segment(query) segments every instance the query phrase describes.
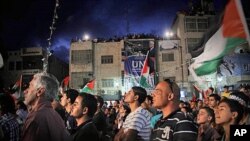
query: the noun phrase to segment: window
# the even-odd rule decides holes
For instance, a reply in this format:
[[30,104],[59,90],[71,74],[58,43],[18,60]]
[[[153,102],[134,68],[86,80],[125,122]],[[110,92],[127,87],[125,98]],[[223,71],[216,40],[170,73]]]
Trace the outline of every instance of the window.
[[188,32],[205,32],[208,28],[209,24],[208,26],[208,19],[206,18],[198,18],[192,17],[194,18],[188,17],[186,18],[185,19],[185,31]]
[[21,70],[22,68],[22,62],[21,61],[17,61],[16,64],[16,70]]
[[23,58],[22,67],[24,70],[31,69],[41,69],[43,68],[42,57],[43,56],[24,56]]
[[174,61],[174,54],[172,53],[163,53],[162,56],[162,62]]
[[199,42],[201,39],[199,38],[187,38],[186,41],[187,47],[188,45],[188,50],[186,50],[190,53],[194,48],[195,46],[196,48],[196,46]]
[[124,86],[124,78],[125,72],[123,71],[121,71],[122,79],[122,86]]
[[90,73],[92,72],[72,72],[71,75],[71,79],[72,77],[71,82],[72,80],[71,84],[73,88],[81,88],[87,84],[90,79],[89,74]]
[[243,68],[245,72],[246,71],[249,72],[250,70],[250,64],[243,64]]
[[102,79],[102,87],[114,87],[114,80],[112,79]]
[[14,64],[16,63],[12,62],[9,62],[9,70],[14,70]]
[[111,95],[115,95],[116,93],[116,91],[112,90],[107,90],[107,94]]
[[186,32],[195,32],[196,30],[196,19],[190,18],[186,18],[185,20]]
[[101,64],[112,64],[113,62],[113,55],[109,55],[105,56],[101,56]]
[[208,28],[208,20],[206,19],[197,19],[198,32],[205,32]]
[[92,50],[74,50],[72,51],[71,60],[72,64],[87,64],[92,63]]

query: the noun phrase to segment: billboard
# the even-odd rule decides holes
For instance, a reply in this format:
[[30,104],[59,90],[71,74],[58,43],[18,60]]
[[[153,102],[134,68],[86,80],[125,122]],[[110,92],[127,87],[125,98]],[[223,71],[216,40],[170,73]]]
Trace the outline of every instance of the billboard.
[[139,40],[125,41],[124,54],[124,60],[123,58],[124,64],[124,79],[125,89],[127,90],[133,86],[139,86],[139,84],[141,73],[141,69],[142,71],[144,61],[146,57],[147,52],[148,54],[148,64],[150,68],[149,74],[150,74],[148,79],[147,77],[147,82],[152,86],[150,87],[154,87],[154,82],[155,62],[155,45],[153,40],[147,40],[137,39]]

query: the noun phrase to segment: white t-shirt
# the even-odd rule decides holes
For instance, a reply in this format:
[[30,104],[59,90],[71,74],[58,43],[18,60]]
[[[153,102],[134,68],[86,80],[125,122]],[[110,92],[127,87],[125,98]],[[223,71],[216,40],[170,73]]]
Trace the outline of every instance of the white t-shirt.
[[150,139],[151,130],[150,126],[151,114],[146,110],[141,107],[138,107],[135,111],[130,113],[127,117],[124,123],[123,124],[124,132],[126,132],[129,130],[127,129],[132,129],[138,131],[138,138],[137,140],[149,141]]

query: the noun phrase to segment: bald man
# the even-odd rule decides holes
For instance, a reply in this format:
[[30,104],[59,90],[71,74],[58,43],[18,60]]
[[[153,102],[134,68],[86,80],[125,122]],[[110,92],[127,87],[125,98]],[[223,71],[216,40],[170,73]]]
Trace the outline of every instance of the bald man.
[[193,120],[188,117],[182,112],[181,112],[179,107],[180,99],[180,90],[177,84],[168,79],[165,80],[160,82],[156,85],[156,86],[152,94],[153,98],[153,107],[158,108],[156,109],[161,109],[163,115],[162,116],[159,121],[155,124],[154,129],[151,135],[151,141],[165,141],[163,140],[172,141],[192,141],[196,140],[197,136],[197,127]]

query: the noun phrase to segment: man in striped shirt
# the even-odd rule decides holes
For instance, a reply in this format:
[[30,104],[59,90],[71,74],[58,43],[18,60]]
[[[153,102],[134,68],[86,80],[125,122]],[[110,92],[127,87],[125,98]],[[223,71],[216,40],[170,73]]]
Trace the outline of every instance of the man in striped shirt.
[[151,135],[151,141],[195,141],[197,137],[197,127],[193,120],[187,117],[185,114],[181,112],[179,108],[180,96],[180,90],[177,84],[168,79],[158,83],[155,89],[152,94],[153,98],[153,105],[154,107],[162,110],[162,114],[163,114],[159,121],[155,124],[155,126]]
[[141,102],[142,104],[145,100],[147,94],[145,89],[140,87],[132,87],[132,88],[125,96],[125,97],[124,101],[129,104],[131,111],[131,112],[127,117],[124,123],[123,122],[123,126],[116,135],[114,140],[117,141],[149,141],[151,132],[150,124],[151,114],[146,110],[141,107]]

